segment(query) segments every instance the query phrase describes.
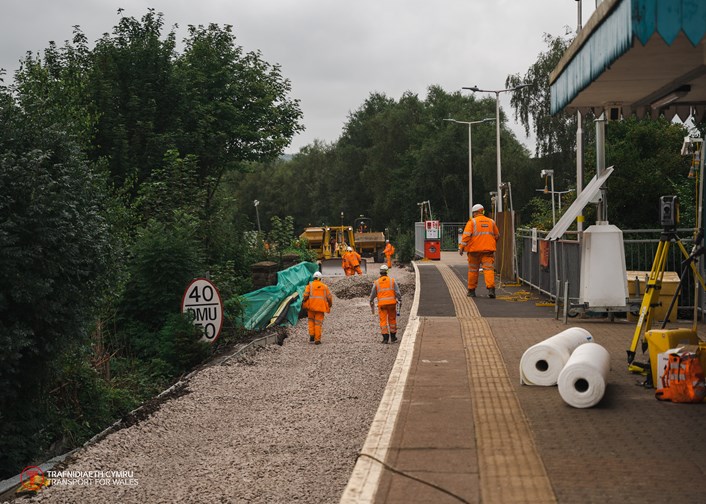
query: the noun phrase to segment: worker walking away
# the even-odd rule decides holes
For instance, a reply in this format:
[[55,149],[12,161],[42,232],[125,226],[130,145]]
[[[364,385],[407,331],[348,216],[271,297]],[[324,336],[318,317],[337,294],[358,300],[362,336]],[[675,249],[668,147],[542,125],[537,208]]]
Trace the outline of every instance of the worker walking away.
[[495,221],[484,215],[484,208],[481,204],[477,204],[472,207],[472,215],[465,227],[459,247],[459,254],[467,253],[468,267],[468,278],[467,282],[468,288],[467,296],[476,298],[476,288],[478,283],[479,269],[482,265],[485,283],[489,293],[489,298],[496,298],[495,288],[494,257],[499,237],[499,231]]
[[373,284],[370,296],[370,304],[373,315],[375,312],[375,299],[377,299],[380,327],[383,338],[382,343],[395,343],[397,340],[397,323],[396,316],[401,305],[402,299],[398,284],[393,278],[388,275],[388,267],[383,264],[380,268],[380,277]]
[[360,255],[352,247],[348,246],[346,252],[343,257],[343,266],[347,277],[357,274],[362,275],[362,270],[360,265],[362,259]]
[[325,313],[329,313],[332,306],[332,295],[328,287],[321,280],[322,274],[318,271],[313,274],[313,279],[305,288],[303,299],[303,307],[307,310],[308,322],[309,341],[317,345],[321,344],[322,328]]
[[390,242],[389,240],[386,240],[386,246],[383,252],[386,258],[387,267],[390,268],[392,267],[392,263],[391,259],[395,252],[395,248],[394,247]]

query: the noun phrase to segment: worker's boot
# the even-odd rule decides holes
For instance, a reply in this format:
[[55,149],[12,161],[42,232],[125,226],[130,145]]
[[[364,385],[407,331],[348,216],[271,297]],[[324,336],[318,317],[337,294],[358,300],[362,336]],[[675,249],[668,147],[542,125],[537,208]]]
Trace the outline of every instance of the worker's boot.
[[476,294],[475,289],[468,289],[467,296],[470,297],[476,297]]
[[315,337],[312,335],[310,335],[309,338],[309,342],[312,343],[315,341]]
[[397,342],[397,340],[396,333],[391,333],[391,343],[393,343]]
[[314,341],[315,346],[316,345],[320,345],[321,343],[320,339],[318,339]]
[[488,297],[491,298],[491,299],[496,297],[495,288],[490,288]]
[[381,343],[386,344],[388,343],[389,334],[383,334],[383,339]]

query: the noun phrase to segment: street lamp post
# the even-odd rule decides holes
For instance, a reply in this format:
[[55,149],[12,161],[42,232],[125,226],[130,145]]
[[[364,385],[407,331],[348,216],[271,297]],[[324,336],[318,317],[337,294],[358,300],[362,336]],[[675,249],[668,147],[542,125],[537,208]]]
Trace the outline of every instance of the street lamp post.
[[[554,182],[554,170],[541,170],[541,177],[551,177],[552,213],[553,226],[557,225],[556,224],[555,203],[555,196],[554,198],[555,193]],[[546,186],[544,192],[546,193],[548,192]]]
[[557,225],[556,224],[555,196],[558,203],[558,211],[561,215],[562,206],[561,199],[563,194],[566,194],[574,191],[574,189],[571,189],[563,191],[558,191],[554,189],[554,170],[541,170],[540,176],[545,178],[550,177],[551,179],[551,192],[549,189],[545,180],[545,187],[542,189],[535,189],[546,194],[551,193],[552,197],[552,210],[553,226]]
[[254,203],[253,201],[256,211],[256,216],[258,228],[258,232],[261,232],[261,229],[259,215],[258,207],[260,202],[258,201],[260,200],[254,200]]
[[475,93],[478,92],[495,93],[496,97],[496,148],[497,170],[497,191],[498,197],[496,197],[496,217],[502,210],[502,204],[501,177],[501,158],[500,135],[500,130],[499,97],[500,93],[514,91],[521,89],[528,86],[528,84],[519,84],[517,86],[500,90],[486,90],[480,89],[476,86],[470,87],[462,87]]
[[468,207],[469,213],[467,214],[471,217],[472,213],[473,200],[472,193],[472,125],[487,122],[493,121],[493,118],[485,118],[481,120],[475,121],[459,121],[455,119],[449,118],[443,120],[456,123],[468,125],[468,147],[469,169],[469,203]]

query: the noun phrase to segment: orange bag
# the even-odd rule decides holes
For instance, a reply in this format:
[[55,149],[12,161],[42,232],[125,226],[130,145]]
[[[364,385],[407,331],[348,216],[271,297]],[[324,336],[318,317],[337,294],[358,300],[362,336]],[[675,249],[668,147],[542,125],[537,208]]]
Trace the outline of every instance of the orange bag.
[[670,354],[668,357],[668,364],[661,378],[662,384],[662,388],[658,389],[655,394],[657,399],[681,403],[698,403],[703,401],[706,396],[706,382],[701,364],[697,356],[692,353],[686,353],[682,354]]

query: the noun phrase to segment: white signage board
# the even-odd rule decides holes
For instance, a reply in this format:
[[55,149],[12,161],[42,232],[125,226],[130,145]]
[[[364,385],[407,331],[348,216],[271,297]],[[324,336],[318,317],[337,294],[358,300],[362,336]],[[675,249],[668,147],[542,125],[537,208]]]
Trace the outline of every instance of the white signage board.
[[215,286],[210,280],[203,278],[199,278],[192,281],[186,289],[183,295],[181,313],[192,312],[194,316],[194,325],[201,327],[203,331],[203,336],[202,341],[213,343],[217,338],[220,333],[223,322],[223,305],[220,294]]
[[439,239],[440,235],[439,231],[440,225],[440,221],[425,221],[425,231],[426,231],[425,235],[426,239]]

